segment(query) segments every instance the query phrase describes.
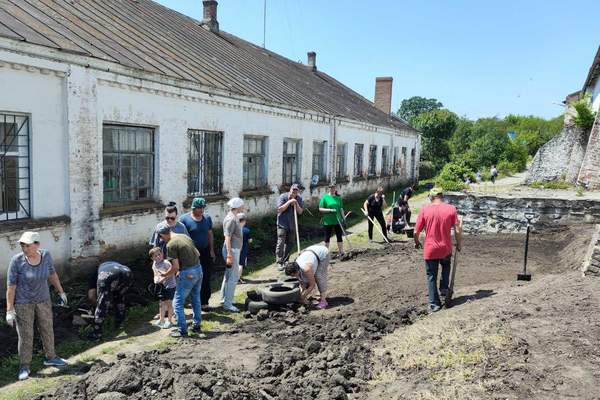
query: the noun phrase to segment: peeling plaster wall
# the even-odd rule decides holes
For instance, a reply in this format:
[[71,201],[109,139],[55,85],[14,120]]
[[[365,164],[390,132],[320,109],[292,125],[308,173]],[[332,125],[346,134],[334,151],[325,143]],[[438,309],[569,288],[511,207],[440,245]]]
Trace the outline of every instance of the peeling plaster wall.
[[[77,265],[94,260],[98,254],[116,252],[139,246],[147,241],[156,223],[162,219],[162,212],[159,208],[131,211],[125,215],[111,216],[103,210],[102,163],[102,125],[108,123],[146,126],[155,128],[155,200],[160,203],[175,201],[180,205],[188,198],[187,187],[188,129],[223,131],[223,194],[228,197],[236,196],[242,191],[243,161],[243,135],[267,136],[268,185],[273,193],[246,197],[249,212],[254,215],[273,212],[282,178],[282,149],[284,137],[302,141],[300,182],[307,188],[303,197],[315,200],[325,192],[325,187],[310,188],[312,173],[312,152],[314,140],[333,142],[330,117],[312,113],[269,106],[256,101],[243,101],[175,86],[170,82],[153,82],[77,65],[70,65],[0,49],[0,87],[12,95],[0,97],[0,111],[30,114],[32,119],[32,189],[33,219],[69,216],[71,221],[57,226],[33,228],[42,234],[43,246],[50,249],[58,265]],[[336,118],[336,143],[347,143],[346,170],[351,182],[340,184],[340,192],[345,195],[356,192],[375,189],[379,184],[394,185],[408,180],[412,172],[404,167],[405,175],[353,181],[354,143],[364,143],[363,170],[368,168],[368,145],[377,144],[377,172],[381,170],[381,147],[389,146],[389,163],[392,168],[394,146],[399,147],[399,159],[402,147],[407,147],[407,163],[410,164],[410,153],[415,147],[418,161],[420,143],[417,135]],[[13,245],[22,229],[3,232],[0,225],[0,281],[5,281],[5,270],[12,255],[18,251]],[[226,212],[225,200],[209,201],[208,212],[219,225]],[[419,169],[416,161],[414,174]]]

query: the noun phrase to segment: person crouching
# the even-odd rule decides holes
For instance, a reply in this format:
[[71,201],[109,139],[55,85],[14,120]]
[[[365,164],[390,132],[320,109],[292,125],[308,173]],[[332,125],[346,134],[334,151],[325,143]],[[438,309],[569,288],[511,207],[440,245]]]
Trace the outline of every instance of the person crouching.
[[300,280],[301,298],[301,303],[306,303],[315,286],[318,288],[320,295],[320,300],[317,306],[318,309],[324,309],[328,307],[327,297],[328,281],[328,268],[330,261],[330,256],[328,248],[322,245],[313,245],[302,251],[295,261],[286,263],[284,271],[286,275],[298,278]]

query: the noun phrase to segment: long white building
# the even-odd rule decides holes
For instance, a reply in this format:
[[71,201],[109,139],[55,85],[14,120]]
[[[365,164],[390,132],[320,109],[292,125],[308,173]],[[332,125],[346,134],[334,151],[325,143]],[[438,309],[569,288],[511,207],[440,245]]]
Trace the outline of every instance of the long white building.
[[144,242],[161,216],[163,205],[174,200],[181,206],[198,194],[208,198],[208,212],[219,221],[223,216],[227,197],[244,197],[252,214],[273,212],[278,194],[297,181],[305,187],[304,198],[315,199],[325,191],[325,183],[336,180],[343,194],[416,179],[421,141],[418,132],[406,123],[390,114],[392,78],[377,78],[375,102],[371,102],[318,69],[314,52],[308,53],[307,65],[295,62],[218,29],[216,1],[204,1],[204,20],[198,21],[148,0],[7,0],[0,3],[0,271],[3,283],[10,256],[19,251],[16,241],[24,229],[38,231],[60,267],[95,261],[99,254],[125,251]]

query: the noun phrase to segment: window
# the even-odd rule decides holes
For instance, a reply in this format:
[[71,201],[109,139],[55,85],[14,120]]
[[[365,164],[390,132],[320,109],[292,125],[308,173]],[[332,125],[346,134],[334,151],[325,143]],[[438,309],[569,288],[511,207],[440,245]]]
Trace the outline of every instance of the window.
[[314,141],[313,144],[312,172],[313,176],[319,176],[319,182],[327,181],[326,165],[327,141]]
[[394,147],[393,158],[392,173],[396,175],[399,174],[399,149],[398,147]]
[[103,125],[103,176],[104,204],[124,202],[149,200],[153,197],[154,177],[154,132],[153,128],[113,125]]
[[222,185],[222,150],[223,132],[192,130],[188,130],[189,145],[188,166],[188,195],[215,195],[221,193]]
[[244,136],[243,153],[243,190],[253,190],[267,186],[266,171],[266,138],[264,137]]
[[384,176],[389,175],[389,147],[387,146],[383,146],[382,149],[381,173]]
[[28,116],[5,114],[0,113],[0,220],[12,220],[30,218],[30,203],[29,134],[30,128]]
[[376,176],[377,172],[376,173],[377,155],[377,146],[375,145],[370,145],[369,152],[369,158],[368,175],[371,176]]
[[286,185],[290,185],[295,183],[299,183],[300,177],[300,154],[301,140],[284,139],[283,146],[283,179],[282,184]]
[[356,143],[355,145],[354,154],[354,176],[358,177],[363,175],[363,160],[364,146],[365,145]]
[[336,160],[336,178],[341,179],[346,178],[346,153],[347,145],[344,143],[337,143]]
[[411,164],[410,179],[413,180],[415,179],[415,175],[416,159],[416,148],[413,148],[411,151]]

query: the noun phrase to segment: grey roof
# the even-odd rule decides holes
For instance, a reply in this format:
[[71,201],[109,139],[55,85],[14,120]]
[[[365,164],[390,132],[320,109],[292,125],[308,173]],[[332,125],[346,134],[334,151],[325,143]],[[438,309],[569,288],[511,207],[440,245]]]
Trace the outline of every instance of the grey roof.
[[376,108],[373,103],[328,75],[264,49],[225,32],[213,33],[201,27],[199,21],[148,0],[0,0],[0,36],[117,63],[132,68],[190,81],[238,94],[261,99],[268,104],[289,106],[339,116],[380,126],[416,131],[404,121],[390,116]]
[[591,65],[583,87],[584,93],[589,87],[593,85],[600,74],[600,46],[599,46],[596,53],[593,61]]

